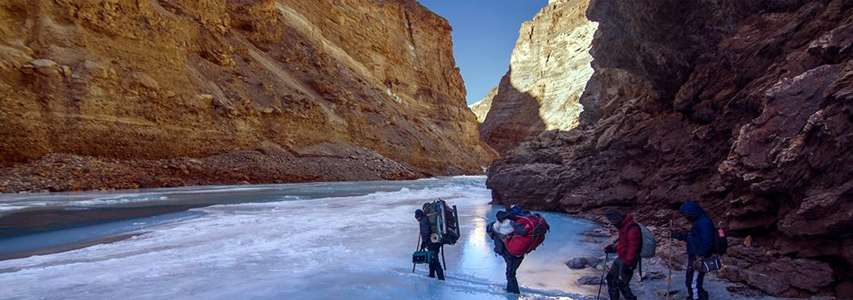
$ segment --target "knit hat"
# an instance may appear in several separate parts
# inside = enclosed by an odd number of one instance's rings
[[[415,218],[418,219],[425,217],[425,214],[423,210],[419,209],[418,208],[415,212]]]
[[[610,209],[605,212],[605,216],[608,220],[610,223],[615,225],[618,224],[624,220],[625,216],[625,214],[624,214],[619,211],[614,209]]]
[[[508,218],[510,214],[507,212],[503,210],[496,212],[496,218],[498,221],[502,221]]]

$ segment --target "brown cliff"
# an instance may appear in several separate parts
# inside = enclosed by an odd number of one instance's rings
[[[325,180],[394,179],[436,175],[479,173],[495,154],[478,139],[478,123],[465,104],[465,90],[452,54],[450,28],[447,21],[411,0],[377,1],[260,0],[148,1],[124,0],[85,1],[7,0],[0,2],[0,163],[0,192],[34,189],[65,190],[194,184]]]
[[[473,107],[482,123],[480,130],[482,139],[501,153],[505,153],[519,145],[523,140],[533,137],[547,130],[568,130],[577,126],[579,114],[583,109],[578,101],[593,71],[590,62],[589,48],[597,25],[585,16],[589,0],[551,0],[533,19],[523,24],[510,60],[510,69],[493,91]]]
[[[844,0],[772,1],[592,0],[587,16],[600,23],[592,47],[594,73],[581,100],[584,109],[578,129],[548,132],[493,163],[488,172],[488,184],[498,202],[518,202],[539,208],[584,213],[610,206],[636,209],[642,222],[663,225],[684,199],[697,199],[716,220],[724,222],[736,237],[723,277],[749,284],[770,294],[787,296],[834,295],[845,300],[853,297],[853,235],[853,118],[853,2]]]

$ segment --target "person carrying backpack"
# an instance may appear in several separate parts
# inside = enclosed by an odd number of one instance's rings
[[[717,232],[712,221],[701,207],[696,202],[688,200],[680,207],[679,212],[691,222],[692,226],[689,232],[673,232],[672,237],[677,240],[686,241],[688,259],[686,271],[686,279],[685,284],[688,291],[687,299],[692,300],[705,300],[709,298],[708,292],[703,288],[705,273],[695,269],[694,264],[697,259],[710,257],[714,251],[716,232]]]
[[[431,254],[431,258],[428,263],[429,269],[429,277],[434,278],[438,275],[438,280],[445,280],[444,272],[439,259],[439,251],[442,245],[441,243],[433,243],[430,237],[432,233],[432,227],[423,210],[417,209],[415,212],[415,218],[419,223],[421,240],[420,249],[421,250],[427,249]]]
[[[527,235],[525,228],[520,224],[514,221],[510,212],[501,210],[496,213],[496,217],[497,221],[489,224],[487,231],[490,236],[495,242],[495,252],[503,258],[506,264],[506,271],[505,273],[507,281],[506,291],[509,293],[519,294],[520,292],[516,275],[518,269],[524,258],[524,255],[518,256],[513,255],[507,250],[505,242],[513,235]]]
[[[610,210],[605,213],[606,218],[612,225],[618,229],[618,238],[615,244],[608,245],[604,249],[606,253],[616,253],[617,257],[613,262],[606,276],[608,291],[611,300],[619,300],[621,296],[628,300],[634,300],[638,298],[632,293],[629,284],[631,279],[640,259],[640,254],[643,240],[640,226],[634,220],[632,215],[628,214],[624,214],[615,210]]]

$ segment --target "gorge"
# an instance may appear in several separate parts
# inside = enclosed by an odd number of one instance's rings
[[[587,0],[552,0],[530,21],[524,23],[519,31],[519,37],[511,56],[510,69],[497,86],[483,99],[471,106],[481,123],[480,134],[483,140],[500,153],[506,153],[524,140],[549,130],[568,130],[577,126],[577,120],[582,109],[579,99],[593,71],[590,65],[589,49],[597,24],[586,19]]]
[[[671,218],[682,228],[686,221],[675,217],[678,206],[687,199],[695,199],[734,236],[722,277],[751,285],[768,294],[788,297],[823,296],[853,297],[853,200],[853,59],[853,2],[841,0],[798,1],[592,0],[585,15],[599,25],[590,49],[594,71],[579,100],[582,109],[576,128],[545,131],[522,142],[496,147],[503,155],[488,168],[488,183],[496,202],[506,204],[519,203],[532,208],[595,215],[607,206],[636,211],[640,221],[663,231]],[[500,112],[488,112],[481,134],[489,143],[488,119]],[[571,121],[574,111],[567,111],[563,119]],[[493,98],[491,105],[496,110],[499,97]],[[568,1],[582,7],[585,1]],[[528,122],[517,130],[528,130]]]
[[[80,275],[69,261],[100,257],[85,266],[94,272],[122,268],[130,276],[90,283],[105,295],[120,296],[141,286],[153,296],[187,295],[221,283],[215,271],[179,294],[163,288],[172,274],[193,275],[192,264],[177,255],[196,256],[196,240],[206,245],[203,265],[245,283],[231,290],[236,297],[261,285],[261,297],[306,297],[299,291],[280,291],[279,267],[298,269],[332,253],[333,263],[313,270],[328,282],[292,277],[309,289],[337,281],[350,284],[336,291],[404,296],[424,284],[394,262],[373,257],[349,277],[334,273],[352,259],[347,251],[369,256],[377,240],[392,246],[381,253],[409,263],[411,211],[433,196],[453,199],[466,209],[466,251],[452,250],[465,271],[485,273],[454,278],[468,283],[436,289],[447,297],[465,297],[469,288],[484,298],[498,294],[501,262],[484,241],[485,222],[501,205],[520,204],[530,209],[544,210],[572,235],[553,240],[584,246],[564,252],[556,243],[545,246],[562,259],[599,250],[591,241],[581,241],[580,230],[596,226],[563,213],[598,219],[608,207],[632,212],[664,241],[671,219],[679,229],[689,226],[676,212],[685,199],[697,200],[732,236],[721,277],[773,296],[853,298],[853,53],[853,0],[550,0],[532,20],[522,25],[506,73],[486,98],[468,108],[464,83],[452,49],[451,23],[413,0],[4,0],[0,2],[0,203],[0,230],[35,221],[49,234],[58,212],[75,218],[74,226],[92,222],[77,210],[143,209],[180,204],[178,218],[139,227],[101,253],[95,248],[0,263],[0,281],[20,286],[33,281],[17,272],[52,277],[50,290],[31,283],[19,295],[61,296],[70,287],[75,298],[88,299],[90,288],[49,274]],[[290,210],[302,212],[301,220],[315,225],[300,243],[323,251],[280,254],[280,244],[303,228],[291,228]],[[162,242],[177,245],[163,275],[134,283],[147,270],[133,267],[159,261]],[[407,228],[391,236],[363,230],[360,213],[378,219],[393,215],[383,229]],[[392,277],[405,288],[373,292],[352,279]],[[334,229],[361,237],[355,247],[322,225],[346,212],[357,217],[340,220]],[[543,297],[578,296],[547,293],[569,279],[555,279],[536,292]],[[543,255],[549,274],[563,274],[564,263]],[[115,189],[131,191],[74,194],[32,193]],[[258,228],[246,236],[241,228],[220,236],[216,226]],[[466,176],[410,181],[385,181],[484,173],[488,178]],[[324,236],[337,236],[336,244],[317,244]],[[277,185],[277,183],[351,181],[319,184]],[[133,217],[121,216],[127,227],[137,226]],[[162,217],[162,211],[145,211],[145,217]],[[222,296],[217,289],[209,289],[205,296]],[[660,247],[659,257],[675,257]],[[203,186],[158,190],[141,188]],[[294,266],[285,258],[301,258]]]

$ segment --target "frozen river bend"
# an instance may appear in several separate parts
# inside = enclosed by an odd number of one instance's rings
[[[69,219],[61,215],[79,211],[100,220],[108,217],[109,221],[89,222],[74,220],[56,226],[37,224],[25,228],[4,224],[0,254],[16,258],[0,261],[0,286],[4,286],[3,299],[386,299],[491,299],[512,297],[503,293],[503,260],[493,254],[491,241],[485,236],[485,225],[499,208],[490,205],[490,191],[485,188],[484,177],[455,177],[438,179],[396,182],[365,182],[206,187],[148,190],[131,193],[100,193],[33,195],[5,195],[0,198],[0,210],[7,216]],[[592,223],[558,214],[545,214],[553,228],[544,245],[527,257],[519,272],[522,293],[531,298],[576,298],[580,294],[594,294],[593,287],[580,287],[575,284],[577,277],[591,273],[571,271],[563,264],[571,257],[591,254],[596,246],[582,241],[581,233],[594,227]],[[412,212],[423,203],[440,197],[459,207],[464,238],[458,244],[446,248],[448,281],[440,282],[427,278],[425,265],[412,274],[411,255],[417,243],[417,226]],[[42,255],[24,257],[28,253],[46,253]]]

